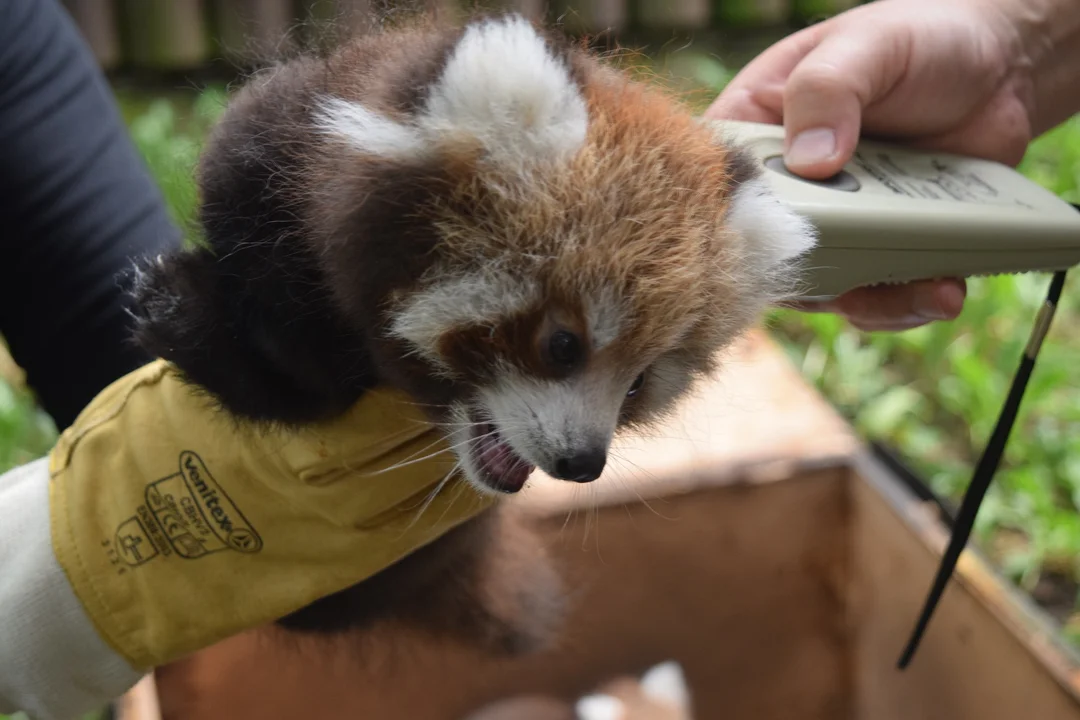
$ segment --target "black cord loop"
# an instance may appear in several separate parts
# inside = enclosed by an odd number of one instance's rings
[[[1055,272],[1050,284],[1047,299],[1041,308],[1008,395],[992,434],[975,469],[971,482],[966,491],[953,528],[949,544],[943,556],[935,579],[915,628],[897,666],[902,670],[909,665],[970,536],[981,503],[997,470],[1020,406],[1023,395],[1034,367],[1039,350],[1052,322],[1065,283],[1066,271]]]

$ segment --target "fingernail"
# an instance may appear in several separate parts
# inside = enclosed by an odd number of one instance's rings
[[[945,284],[939,292],[940,305],[947,318],[952,318],[957,316],[962,312],[965,299],[965,291],[963,287],[953,284]]]
[[[836,153],[836,134],[831,128],[816,128],[804,131],[795,137],[785,155],[785,162],[790,165],[812,165],[829,160]]]

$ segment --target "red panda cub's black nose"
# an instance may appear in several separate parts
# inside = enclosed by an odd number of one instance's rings
[[[606,464],[606,451],[602,449],[596,449],[556,459],[554,476],[558,479],[584,483],[593,481],[600,477]]]

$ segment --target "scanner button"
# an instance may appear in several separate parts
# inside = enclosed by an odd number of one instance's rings
[[[788,170],[781,155],[777,155],[767,158],[764,162],[765,167],[773,171],[794,179],[832,189],[849,192],[856,192],[862,187],[856,177],[846,171],[841,171],[835,175],[822,180],[809,179],[795,174]]]

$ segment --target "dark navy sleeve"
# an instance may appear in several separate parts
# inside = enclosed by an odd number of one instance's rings
[[[180,245],[180,232],[170,220],[166,205],[131,140],[106,78],[60,0],[1,0],[0,5],[0,332],[44,407],[62,430],[104,386],[150,359],[129,342],[130,323],[125,309],[128,270],[134,258],[167,251]]]

